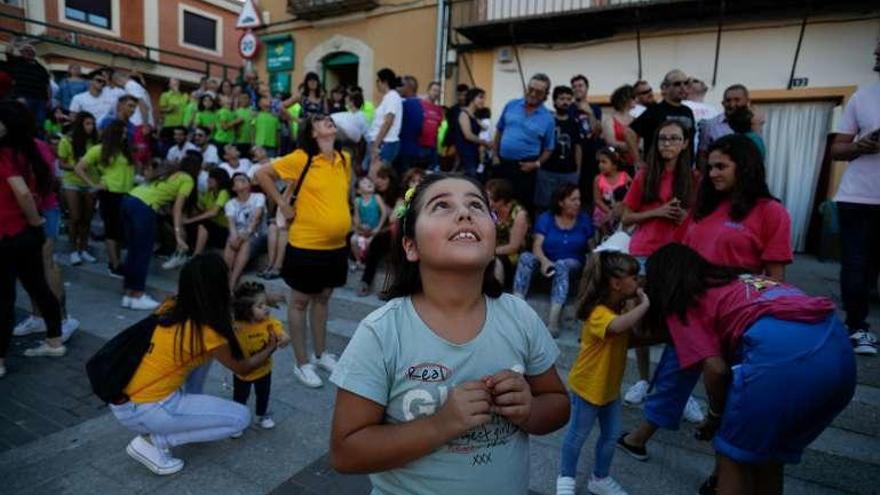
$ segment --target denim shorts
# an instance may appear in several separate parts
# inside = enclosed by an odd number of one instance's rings
[[[771,317],[763,317],[749,327],[741,339],[738,350],[738,363],[731,367],[732,375],[720,427],[713,441],[716,452],[741,463],[758,463],[771,462],[798,463],[803,452],[848,404],[853,396],[856,383],[856,367],[854,355],[845,327],[835,315],[819,323],[792,322]]]
[[[54,241],[59,236],[61,212],[58,206],[44,211],[43,210],[42,215],[45,220],[43,227],[46,239]]]

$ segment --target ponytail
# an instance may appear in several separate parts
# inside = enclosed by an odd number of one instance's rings
[[[586,320],[597,306],[608,302],[610,295],[610,279],[615,278],[634,275],[639,272],[639,263],[635,258],[625,253],[614,251],[603,251],[589,255],[580,284],[576,307],[576,317],[582,320]]]

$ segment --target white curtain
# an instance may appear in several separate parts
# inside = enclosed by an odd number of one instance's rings
[[[803,102],[805,103],[761,104],[759,109],[767,115],[763,130],[763,137],[767,150],[766,164],[768,185],[773,195],[780,199],[790,213],[792,225],[792,245],[796,251],[803,251],[808,226],[827,136],[830,131],[831,118],[834,106],[832,102]]]

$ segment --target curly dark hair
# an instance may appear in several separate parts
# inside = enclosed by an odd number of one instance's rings
[[[234,291],[233,300],[233,316],[236,321],[249,321],[253,320],[253,308],[260,296],[266,294],[266,287],[261,283],[253,281],[249,281],[240,284]]]
[[[489,207],[489,199],[482,185],[475,179],[461,174],[441,173],[437,173],[427,176],[415,189],[406,212],[400,220],[400,227],[398,235],[393,239],[391,257],[392,261],[390,270],[387,275],[383,298],[389,299],[414,295],[423,292],[418,262],[408,261],[403,246],[403,238],[413,238],[415,231],[415,223],[425,203],[424,193],[434,184],[444,180],[462,180],[471,183],[478,190],[487,211]],[[484,273],[482,291],[486,295],[495,299],[502,294],[503,288],[494,276],[492,263],[488,263]]]
[[[763,198],[776,200],[770,192],[766,180],[764,163],[759,150],[752,140],[743,134],[731,134],[723,137],[712,143],[708,149],[709,154],[715,151],[722,153],[730,158],[735,164],[735,182],[732,192],[720,192],[716,190],[709,176],[708,163],[700,183],[694,213],[694,219],[698,221],[710,215],[724,199],[731,199],[730,218],[735,221],[740,221],[746,217],[758,201]]]
[[[95,118],[90,112],[82,111],[77,113],[71,128],[70,138],[74,154],[74,159],[79,160],[86,152],[89,147],[99,142],[99,135]],[[84,122],[90,118],[93,124],[91,133],[86,132]]]
[[[685,140],[683,148],[677,159],[674,173],[673,192],[674,197],[678,199],[682,208],[688,209],[692,202],[695,187],[693,173],[691,168],[692,158],[691,146],[688,144],[691,138],[688,130],[684,128],[683,123],[673,120],[669,120],[660,124],[654,133],[653,147],[647,151],[647,164],[642,197],[642,204],[648,204],[660,201],[659,193],[661,180],[665,166],[664,161],[659,151],[659,135],[663,129],[673,126],[680,128]]]
[[[635,94],[633,86],[626,84],[614,90],[610,97],[610,101],[614,109],[621,112],[625,110],[627,103],[635,98]]]

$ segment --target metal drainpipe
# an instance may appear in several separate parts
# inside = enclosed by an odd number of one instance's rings
[[[445,58],[444,33],[445,28],[444,24],[445,16],[446,4],[445,0],[437,0],[437,17],[436,28],[435,51],[435,62],[434,79],[440,82],[441,86],[441,96],[443,91],[444,81],[443,67]]]

